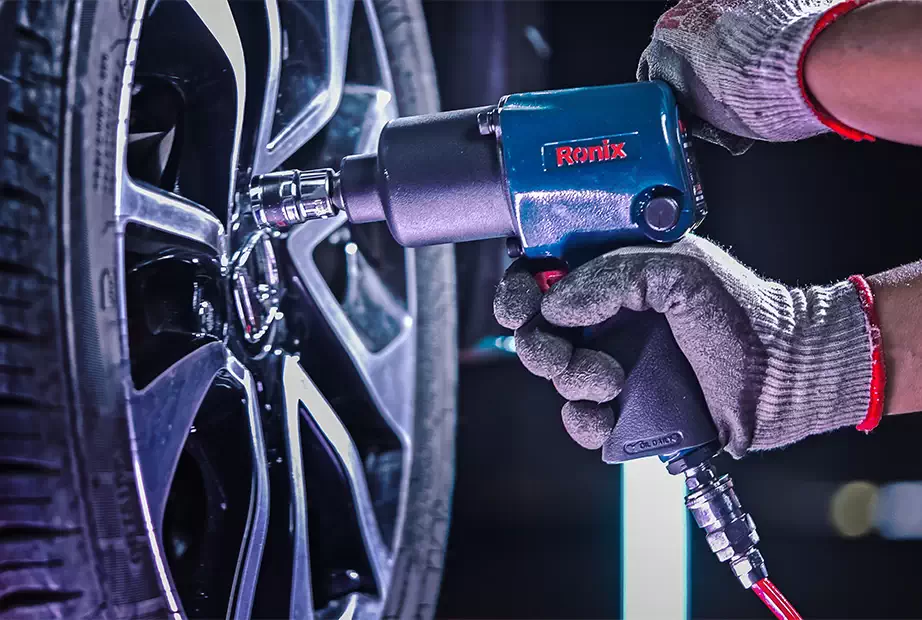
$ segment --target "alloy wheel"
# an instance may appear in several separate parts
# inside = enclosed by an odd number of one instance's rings
[[[173,2],[139,1],[127,50],[117,138],[111,147],[117,164],[114,179],[94,178],[94,182],[115,184],[119,198],[116,213],[121,271],[102,278],[110,303],[119,304],[124,386],[136,456],[134,466],[161,587],[174,614],[192,617],[375,616],[386,600],[405,513],[412,441],[416,343],[414,252],[398,247],[382,226],[351,227],[341,216],[278,234],[257,230],[245,201],[249,176],[277,169],[334,166],[344,155],[374,151],[380,127],[397,113],[383,39],[371,0],[186,0]]]

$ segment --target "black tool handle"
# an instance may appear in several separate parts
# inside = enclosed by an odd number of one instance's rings
[[[636,312],[622,309],[610,321],[585,331],[581,345],[611,353],[624,368],[626,375],[624,388],[612,405],[617,417],[614,429],[603,447],[602,458],[606,463],[616,463],[647,456],[668,454],[702,445],[717,439],[717,433],[693,369],[675,341],[665,316],[654,311]]]
[[[638,312],[622,309],[613,318],[601,325],[588,328],[576,336],[576,345],[608,352],[622,365],[626,375],[624,388],[612,404],[616,417],[615,428],[603,447],[602,458],[607,463],[617,463],[648,456],[670,454],[709,443],[717,439],[717,433],[693,369],[675,341],[665,316],[654,311]],[[568,271],[565,263],[552,260],[530,262],[538,286],[544,293]]]

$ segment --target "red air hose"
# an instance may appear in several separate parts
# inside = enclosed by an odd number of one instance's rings
[[[772,612],[778,620],[802,620],[800,615],[768,578],[765,578],[752,585],[751,589],[759,598]]]

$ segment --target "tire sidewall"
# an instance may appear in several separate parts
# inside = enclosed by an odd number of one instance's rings
[[[65,357],[68,363],[78,451],[88,529],[96,551],[96,569],[113,617],[120,617],[127,608],[147,600],[149,606],[161,596],[132,457],[131,440],[125,396],[130,382],[129,367],[122,354],[127,350],[119,308],[124,303],[119,245],[122,241],[115,218],[116,197],[119,190],[118,162],[125,148],[117,140],[119,123],[126,123],[130,84],[123,89],[127,54],[137,43],[138,28],[132,28],[135,6],[132,0],[91,0],[74,3],[65,96],[61,165],[62,297],[64,301]],[[99,540],[115,537],[120,543],[104,549]]]

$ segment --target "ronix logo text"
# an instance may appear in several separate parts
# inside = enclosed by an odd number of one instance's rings
[[[611,159],[625,159],[627,155],[624,150],[625,142],[612,144],[608,139],[603,139],[599,145],[585,146],[558,146],[556,149],[556,161],[558,167],[581,164],[589,162],[604,161]]]
[[[608,137],[545,144],[542,148],[544,159],[544,166],[546,170],[550,169],[577,166],[584,164],[627,159],[630,147],[626,148],[626,143],[622,137],[621,141],[615,137]]]

